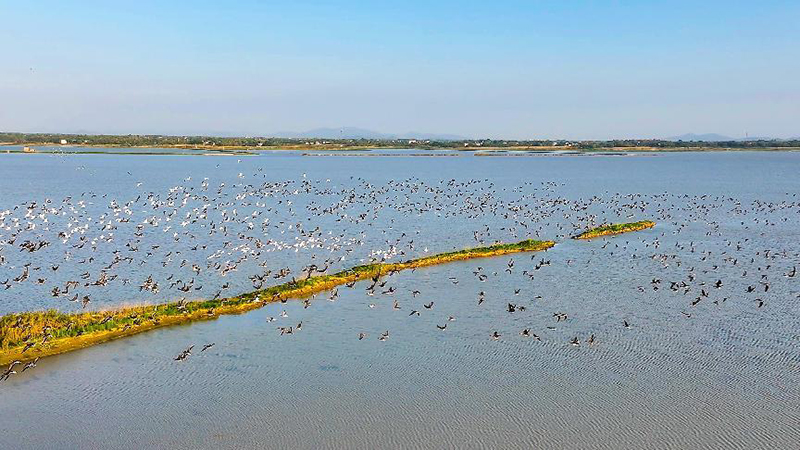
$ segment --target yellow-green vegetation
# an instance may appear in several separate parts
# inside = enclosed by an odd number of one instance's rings
[[[649,228],[651,228],[657,224],[655,222],[646,220],[637,222],[620,224],[611,224],[593,228],[573,237],[573,239],[590,239],[603,236],[620,234],[629,232],[638,231]]]
[[[64,313],[53,310],[10,314],[0,317],[0,365],[16,360],[26,361],[39,357],[62,353],[160,327],[192,321],[213,319],[224,314],[238,314],[260,307],[268,303],[293,298],[304,298],[340,285],[366,279],[376,278],[394,272],[456,261],[514,253],[546,250],[555,244],[551,241],[526,240],[517,243],[501,244],[446,253],[395,263],[380,263],[358,266],[330,275],[321,275],[288,282],[265,289],[228,298],[220,299],[173,302],[124,308],[116,310],[73,313]]]

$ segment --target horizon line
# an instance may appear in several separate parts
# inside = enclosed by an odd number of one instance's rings
[[[800,136],[782,137],[756,136],[735,137],[723,135],[716,133],[684,133],[679,135],[667,137],[627,137],[605,138],[569,138],[559,137],[515,138],[485,137],[476,138],[463,136],[451,133],[426,132],[386,133],[355,127],[345,127],[384,136],[366,137],[294,136],[281,136],[281,134],[302,134],[320,130],[335,130],[335,127],[322,127],[302,132],[276,132],[272,134],[257,134],[224,132],[194,133],[130,133],[96,132],[0,131],[0,135],[9,135],[13,134],[28,135],[73,136],[107,136],[112,137],[139,136],[183,138],[262,139],[305,140],[312,139],[323,139],[333,141],[349,141],[358,140],[377,141],[418,140],[434,142],[479,141],[499,141],[532,142],[554,141],[577,142],[643,141],[664,141],[668,142],[687,141],[717,141],[721,142],[730,141],[789,141],[800,140]],[[426,135],[452,136],[452,138],[446,138],[422,137]],[[689,137],[712,137],[715,139],[683,139]]]

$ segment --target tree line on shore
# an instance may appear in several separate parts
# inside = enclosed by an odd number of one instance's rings
[[[143,147],[172,147],[176,146],[197,147],[239,147],[243,148],[304,146],[315,145],[335,147],[351,147],[453,149],[482,147],[501,148],[536,147],[564,147],[579,150],[586,150],[616,148],[678,148],[720,148],[751,149],[800,147],[800,139],[709,141],[677,141],[652,139],[594,140],[581,141],[577,140],[514,140],[480,139],[458,140],[372,139],[307,139],[264,137],[175,136],[169,135],[109,135],[0,132],[0,142],[8,144],[33,144],[37,145],[66,143],[72,145],[97,145]]]

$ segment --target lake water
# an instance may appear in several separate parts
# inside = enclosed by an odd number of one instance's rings
[[[255,156],[0,154],[0,283],[0,313],[47,309],[82,310],[72,295],[89,296],[88,310],[253,291],[252,276],[268,273],[264,287],[286,281],[312,263],[334,271],[382,258],[395,261],[474,246],[532,238],[556,240],[551,251],[461,262],[395,274],[372,296],[364,283],[317,296],[306,309],[300,301],[269,305],[246,314],[158,330],[39,361],[38,366],[0,383],[0,448],[632,448],[796,448],[800,438],[800,275],[788,276],[800,262],[800,152],[684,153],[631,156],[573,156],[567,155],[416,157],[400,150],[384,156],[304,156],[299,153],[265,152]],[[655,229],[593,241],[568,239],[590,224],[655,219]],[[79,280],[79,287],[54,298],[52,289]],[[276,327],[301,324],[302,330],[282,337]],[[172,359],[191,344],[196,348],[185,362]],[[20,247],[25,241],[48,244],[32,253]],[[156,292],[139,288],[150,276],[160,286]],[[541,340],[519,335],[527,328]],[[91,285],[106,273],[105,285]],[[508,303],[526,307],[509,312]],[[290,275],[274,278],[284,268]]]

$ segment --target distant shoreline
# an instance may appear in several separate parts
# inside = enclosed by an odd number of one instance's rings
[[[254,155],[262,151],[291,152],[303,152],[303,156],[334,156],[341,151],[341,156],[369,156],[355,153],[359,151],[390,150],[415,150],[417,154],[399,154],[395,156],[456,156],[460,154],[472,154],[476,156],[514,156],[561,155],[568,156],[602,154],[647,154],[670,153],[712,152],[800,152],[800,146],[745,147],[597,147],[589,149],[561,146],[470,147],[448,148],[415,146],[411,147],[374,145],[342,146],[324,145],[260,146],[158,145],[84,144],[68,144],[36,142],[19,143],[15,142],[0,142],[1,147],[20,147],[12,150],[0,150],[0,154],[5,153],[23,153],[23,147],[30,147],[34,149],[45,147],[65,148],[64,153],[83,154],[175,155],[190,155],[185,153],[173,153],[168,150],[182,150],[197,152],[198,156]],[[105,152],[101,149],[138,149],[167,150],[163,152]],[[67,151],[72,148],[98,149],[95,151]],[[27,154],[51,154],[55,152],[32,152]],[[444,154],[427,153],[427,152],[451,152],[454,154]],[[313,151],[326,152],[318,154],[308,153]]]
[[[640,139],[577,140],[573,139],[522,139],[466,138],[455,140],[410,138],[328,138],[322,137],[288,138],[261,136],[227,136],[131,134],[126,135],[96,134],[0,132],[0,145],[37,147],[48,146],[69,148],[76,146],[90,148],[152,148],[170,150],[196,151],[201,150],[223,154],[235,152],[282,151],[318,151],[339,152],[399,149],[416,150],[420,152],[439,151],[490,154],[508,152],[558,152],[584,154],[616,152],[633,153],[730,151],[800,151],[800,138],[711,141],[696,140]]]

